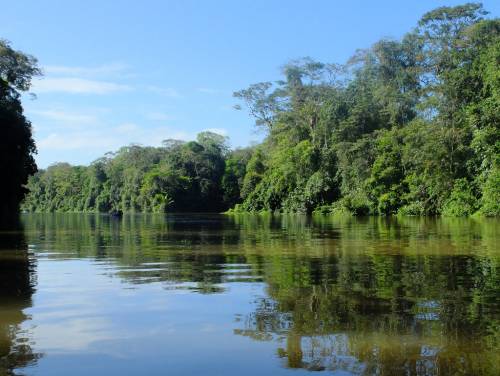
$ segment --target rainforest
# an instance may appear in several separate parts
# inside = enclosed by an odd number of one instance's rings
[[[358,215],[393,215],[498,216],[500,212],[500,19],[488,17],[480,4],[466,4],[458,7],[441,7],[424,14],[416,26],[398,40],[382,39],[369,48],[356,50],[351,59],[343,64],[324,63],[307,58],[290,61],[282,67],[282,78],[274,82],[260,82],[234,93],[236,110],[248,111],[265,136],[262,143],[250,147],[231,150],[225,137],[212,132],[203,132],[193,141],[164,140],[162,147],[130,145],[105,155],[88,166],[73,166],[60,162],[34,174],[27,183],[28,194],[21,207],[26,212],[220,212],[343,213]]]
[[[303,376],[319,372],[330,375],[395,376],[500,375],[500,2],[488,0],[491,14],[477,2],[442,7],[443,1],[376,1],[224,0],[62,1],[4,2],[0,18],[0,82],[0,376],[176,375]],[[379,39],[386,32],[399,37]]]

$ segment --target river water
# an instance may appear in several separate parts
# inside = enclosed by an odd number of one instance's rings
[[[314,371],[338,375],[500,375],[500,220],[416,218],[343,218],[288,216],[158,215],[133,215],[117,218],[101,215],[73,214],[23,214],[19,226],[0,232],[0,375],[306,375]]]

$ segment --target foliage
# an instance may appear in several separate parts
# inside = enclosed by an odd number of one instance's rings
[[[29,90],[32,77],[40,74],[36,59],[19,51],[15,51],[7,41],[0,40],[0,125],[2,129],[2,136],[0,140],[0,175],[4,178],[0,186],[0,194],[2,198],[0,205],[0,219],[6,218],[17,212],[20,204],[26,193],[25,185],[29,176],[36,171],[36,165],[33,156],[37,151],[32,137],[31,124],[24,116],[20,98],[21,92]]]
[[[240,209],[249,211],[314,212],[328,213],[429,215],[442,214],[457,216],[471,215],[481,207],[480,214],[498,215],[497,169],[500,145],[499,136],[500,90],[500,20],[483,18],[486,14],[481,5],[469,3],[454,7],[440,7],[425,14],[416,27],[400,40],[381,40],[368,49],[360,50],[343,66],[319,63],[308,58],[291,62],[283,68],[283,80],[272,83],[259,84],[235,93],[235,97],[243,100],[256,120],[257,125],[266,125],[267,137],[260,148],[266,157],[257,156],[260,169],[247,168]]]
[[[282,68],[283,80],[255,84],[234,94],[248,109],[258,125],[267,133],[264,141],[253,148],[229,151],[222,136],[207,132],[200,134],[197,141],[187,142],[167,140],[162,148],[148,148],[131,145],[105,157],[88,167],[53,166],[32,178],[29,184],[31,192],[23,207],[27,210],[44,211],[215,211],[233,208],[233,212],[250,212],[349,213],[355,215],[432,215],[467,216],[476,213],[489,216],[499,215],[500,111],[500,20],[483,18],[486,14],[481,5],[469,3],[459,6],[438,8],[423,15],[417,26],[399,40],[383,39],[367,49],[360,50],[344,65],[326,64],[307,58],[291,61]]]
[[[245,171],[233,171],[231,161],[238,161],[242,159],[243,166],[252,151],[241,151],[229,152],[224,137],[210,132],[203,132],[198,135],[197,141],[185,142],[168,140],[159,148],[134,145],[121,148],[117,153],[110,153],[88,166],[71,166],[65,163],[53,165],[31,177],[28,183],[30,192],[23,204],[23,210],[38,212],[111,212],[115,213],[132,212],[200,211],[222,211],[235,203],[235,195],[239,195],[239,185],[235,188],[230,182],[235,172],[241,181]]]
[[[449,216],[468,216],[472,214],[477,210],[478,202],[477,198],[473,191],[472,186],[466,179],[459,179],[455,181],[453,190],[449,198],[446,202],[443,209],[443,214]]]
[[[500,216],[500,170],[498,167],[493,169],[487,179],[483,187],[483,192],[481,202],[481,213],[486,216]]]

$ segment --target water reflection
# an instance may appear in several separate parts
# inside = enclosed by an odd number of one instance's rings
[[[0,375],[8,375],[13,374],[15,368],[31,366],[35,364],[40,355],[33,352],[30,336],[22,327],[22,323],[28,318],[24,311],[32,305],[32,296],[34,292],[35,281],[34,274],[34,261],[29,255],[21,224],[15,223],[10,225],[8,229],[3,228],[0,232]]]
[[[276,341],[279,345],[276,350],[286,367],[340,371],[356,374],[396,375],[469,374],[498,374],[500,362],[499,345],[499,259],[496,236],[489,244],[483,232],[495,232],[496,228],[481,228],[464,221],[392,220],[371,219],[362,226],[357,222],[344,227],[338,243],[319,257],[302,256],[283,258],[281,262],[269,263],[265,275],[268,296],[259,300],[255,312],[244,318],[242,328],[235,330],[236,334],[250,337],[257,340]]]
[[[397,375],[499,374],[500,310],[499,294],[500,276],[500,228],[497,220],[355,218],[188,215],[157,216],[153,215],[125,216],[121,219],[92,215],[32,215],[24,217],[26,236],[44,269],[56,273],[50,285],[54,296],[68,294],[68,285],[75,289],[67,306],[57,299],[49,315],[73,317],[67,328],[79,320],[73,336],[83,340],[73,346],[72,352],[97,352],[95,343],[106,341],[106,352],[120,351],[121,362],[132,357],[142,365],[152,356],[174,366],[176,357],[162,349],[174,346],[178,359],[189,357],[198,345],[197,366],[191,373],[202,372],[202,366],[218,368],[218,374],[232,374],[234,369],[222,367],[230,361],[209,352],[219,349],[209,333],[214,332],[228,349],[241,348],[243,340],[258,346],[233,361],[240,365],[252,357],[264,359],[264,352],[272,356],[272,362],[251,362],[249,374],[309,371],[334,371],[340,374]],[[49,335],[58,331],[57,324],[51,323],[50,329],[38,335],[47,349],[63,350],[64,343],[56,342]],[[146,350],[130,355],[124,349],[140,342]],[[164,307],[180,304],[175,315],[167,315]],[[85,270],[86,287],[73,280]],[[95,366],[110,373],[110,359]],[[76,307],[90,318],[81,326],[81,316],[74,313]],[[179,364],[178,373],[189,374],[186,364]],[[123,321],[124,327],[112,323],[117,314]],[[82,304],[83,297],[89,301],[99,301],[101,305]],[[196,342],[181,346],[192,335]],[[191,332],[199,322],[203,329]],[[104,279],[122,283],[110,285]],[[223,330],[231,325],[230,336]],[[114,304],[117,313],[109,314]]]

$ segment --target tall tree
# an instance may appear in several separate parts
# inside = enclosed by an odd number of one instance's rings
[[[28,177],[36,171],[36,166],[33,156],[36,152],[36,147],[32,137],[31,124],[24,115],[20,98],[21,92],[29,90],[32,77],[41,74],[35,58],[13,49],[7,41],[0,40],[0,126],[1,130],[0,145],[0,175],[2,179],[0,186],[0,218],[7,218],[18,212],[19,206],[27,191],[25,187]]]

